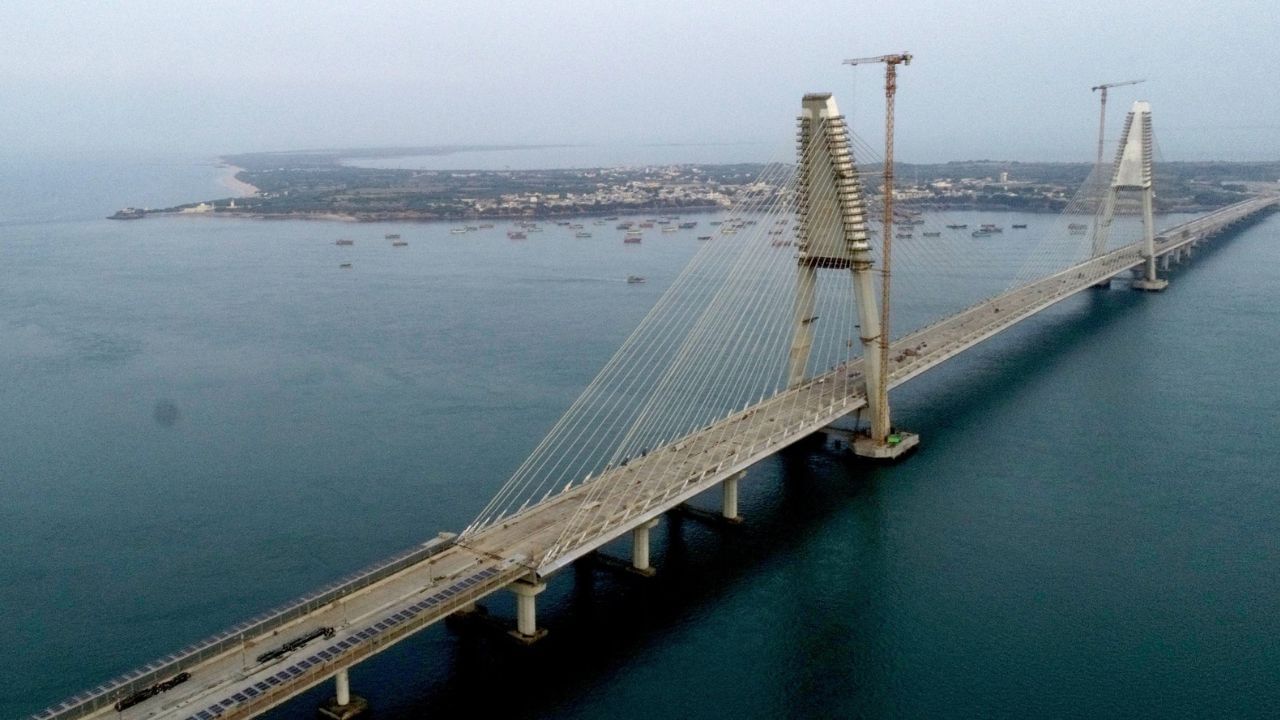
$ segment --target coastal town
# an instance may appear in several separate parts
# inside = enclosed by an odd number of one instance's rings
[[[241,196],[206,200],[165,208],[124,208],[111,218],[136,219],[152,215],[190,214],[254,218],[299,218],[353,221],[409,221],[541,218],[722,209],[767,200],[788,190],[778,167],[761,164],[694,165],[690,164],[580,169],[518,170],[423,170],[358,167],[344,163],[345,154],[335,151],[320,153],[265,153],[225,157],[228,185]],[[1007,210],[1058,213],[1068,206],[1093,169],[1088,163],[1031,163],[974,161],[937,164],[897,164],[894,197],[899,206],[923,210]],[[1213,163],[1165,163],[1158,172],[1157,212],[1204,211],[1246,198],[1257,184],[1272,184],[1280,174],[1280,163]],[[878,165],[861,167],[872,202],[880,191]]]

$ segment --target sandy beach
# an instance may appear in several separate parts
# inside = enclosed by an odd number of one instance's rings
[[[237,179],[235,175],[244,169],[233,165],[226,165],[222,176],[219,181],[238,197],[248,197],[258,194],[258,188],[250,184]]]

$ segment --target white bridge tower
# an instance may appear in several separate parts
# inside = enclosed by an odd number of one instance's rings
[[[857,454],[878,459],[894,459],[918,443],[916,434],[892,433],[886,387],[880,378],[885,370],[880,361],[881,323],[876,303],[873,270],[874,261],[868,238],[863,190],[851,156],[845,121],[830,93],[806,94],[798,122],[797,213],[796,237],[799,248],[794,316],[794,332],[789,359],[789,385],[794,386],[805,382],[814,334],[817,270],[822,269],[851,269],[863,349],[864,379],[871,423],[870,434],[856,438],[853,449]]]
[[[1151,109],[1148,102],[1136,101],[1127,115],[1110,184],[1106,192],[1099,217],[1094,229],[1092,255],[1096,257],[1105,253],[1119,193],[1140,193],[1144,237],[1142,251],[1145,262],[1141,275],[1133,281],[1132,287],[1139,290],[1160,291],[1167,287],[1168,281],[1157,277],[1154,249],[1152,138]]]

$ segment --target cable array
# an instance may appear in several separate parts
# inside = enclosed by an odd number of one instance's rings
[[[811,190],[796,169],[834,161],[826,141],[803,143],[796,164],[774,161],[765,166],[750,193],[726,211],[720,224],[609,361],[463,533],[463,539],[565,494],[568,519],[546,549],[543,561],[566,551],[627,507],[645,508],[655,501],[659,478],[683,471],[690,460],[678,451],[683,440],[700,431],[705,435],[731,432],[725,420],[769,400],[777,413],[799,412],[800,393],[788,393],[788,354],[800,320],[813,323],[813,341],[806,370],[809,378],[852,363],[862,351],[851,273],[847,270],[798,271],[795,250],[798,207],[838,207],[834,182]],[[1015,288],[1060,271],[1091,256],[1097,209],[1111,175],[1095,169],[1060,215],[1037,221],[1038,242],[989,242],[955,231],[949,214],[904,212],[895,245],[892,309],[897,338]],[[1114,223],[1107,247],[1115,248],[1140,237],[1140,224],[1125,216]],[[864,382],[859,373],[834,373],[831,397],[847,397]],[[877,153],[839,121],[831,132],[846,133],[851,151],[870,161]],[[798,299],[814,283],[814,316],[799,319]],[[865,164],[855,181],[859,197],[878,174]],[[883,228],[868,220],[867,230],[875,255],[880,255]],[[827,137],[825,121],[816,119],[808,137]],[[732,438],[708,438],[709,447],[731,444]]]

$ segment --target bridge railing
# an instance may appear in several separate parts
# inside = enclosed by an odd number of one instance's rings
[[[74,696],[30,716],[34,720],[66,720],[82,717],[191,668],[208,659],[239,647],[248,640],[285,625],[353,592],[378,582],[443,551],[454,545],[454,535],[443,533],[438,537],[353,573],[294,600],[283,604],[219,633],[117,677],[93,689]]]

